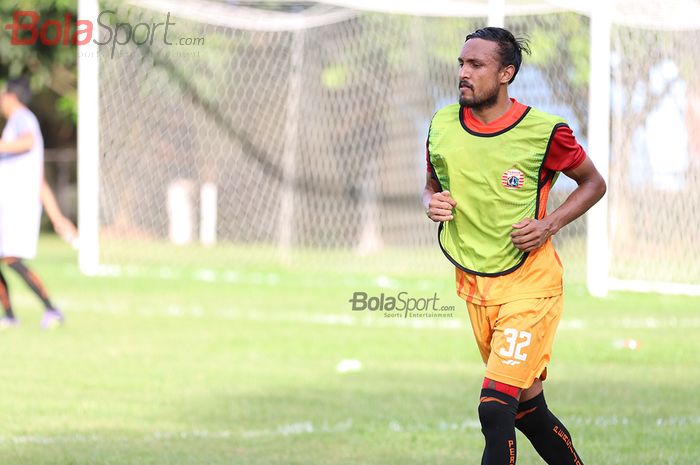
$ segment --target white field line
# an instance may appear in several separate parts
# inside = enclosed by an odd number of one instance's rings
[[[214,440],[253,439],[263,437],[284,437],[302,435],[343,433],[352,431],[355,423],[349,418],[336,423],[316,422],[308,420],[285,424],[263,429],[239,430],[235,431],[229,430],[210,431],[205,429],[188,431],[158,431],[136,435],[76,434],[42,435],[8,435],[0,436],[0,445],[9,444],[21,445],[26,444],[88,443],[140,441],[145,442],[159,442],[173,440]],[[700,416],[647,418],[643,419],[620,416],[602,416],[592,417],[570,416],[565,419],[566,425],[606,428],[626,427],[630,425],[645,428],[677,428],[700,425]],[[368,425],[377,432],[414,433],[421,432],[473,431],[482,428],[476,417],[460,421],[441,421],[434,423],[403,423],[397,420],[392,420],[378,428]]]
[[[221,310],[205,313],[209,316],[222,317],[227,319],[288,322],[292,321],[318,324],[333,325],[426,328],[460,329],[465,326],[455,318],[444,318],[442,322],[435,318],[386,318],[366,311],[364,317],[359,318],[343,315],[317,315],[301,313],[293,317],[274,315],[255,311],[242,313],[232,316],[230,310]],[[241,272],[233,270],[219,270],[203,268],[187,272],[172,267],[160,267],[155,270],[132,267],[106,267],[103,275],[119,277],[144,277],[166,279],[189,279],[204,282],[275,287],[286,284],[293,284],[285,276],[274,272]],[[686,318],[675,318],[640,317],[638,318],[593,318],[589,320],[575,319],[565,319],[560,322],[559,329],[574,330],[596,327],[627,329],[653,329],[700,328],[700,317]],[[335,283],[357,288],[370,285],[385,289],[396,290],[406,288],[412,288],[418,291],[427,291],[437,288],[445,281],[441,278],[405,281],[384,275],[378,275],[374,277],[346,275],[337,277]],[[181,309],[177,307],[170,307],[166,310],[139,312],[141,314],[156,316],[204,316],[204,312],[196,307]],[[327,288],[327,282],[315,276],[296,276],[293,283],[296,288]],[[460,300],[456,305],[457,315],[466,315],[466,305]],[[109,313],[124,313],[120,311],[110,311]]]
[[[348,314],[316,314],[305,312],[292,312],[283,315],[257,310],[241,310],[234,308],[206,309],[199,306],[185,306],[171,305],[158,308],[154,307],[133,309],[107,303],[98,303],[88,304],[77,302],[64,302],[63,308],[69,313],[97,313],[117,315],[132,315],[148,317],[193,318],[217,318],[226,320],[251,321],[274,324],[292,322],[332,326],[398,327],[425,329],[465,329],[467,322],[456,318],[385,318],[381,314],[365,312],[361,315],[348,309]]]
[[[681,318],[671,317],[667,318],[647,317],[645,318],[624,318],[616,320],[621,327],[627,329],[655,329],[684,328],[700,328],[700,317],[690,318]]]
[[[418,329],[432,329],[465,330],[469,329],[467,319],[449,318],[386,318],[379,312],[365,312],[361,315],[356,312],[344,315],[334,314],[316,314],[301,312],[296,312],[284,315],[254,310],[240,310],[232,308],[226,308],[214,310],[206,310],[200,306],[187,307],[172,305],[160,308],[125,309],[113,304],[94,304],[88,305],[76,302],[72,306],[68,305],[64,307],[78,312],[101,313],[145,316],[152,317],[193,318],[211,317],[229,320],[253,321],[273,324],[294,322],[330,326],[389,327],[394,327]],[[566,330],[576,330],[586,328],[585,323],[581,320],[566,320],[561,322],[559,328]]]
[[[73,312],[84,313],[103,313],[117,315],[132,315],[149,317],[196,318],[215,318],[227,320],[250,321],[274,324],[289,322],[304,323],[329,326],[380,327],[395,327],[417,329],[470,330],[466,317],[466,309],[456,308],[451,318],[431,318],[401,317],[387,318],[381,312],[357,311],[347,310],[345,314],[324,314],[299,311],[291,311],[287,314],[273,313],[261,310],[243,310],[235,308],[206,309],[200,306],[187,306],[171,305],[160,307],[127,308],[118,304],[99,302],[88,304],[82,301],[67,302],[62,306],[69,314]],[[583,330],[589,328],[628,329],[700,329],[700,317],[688,317],[684,318],[672,317],[640,317],[638,318],[619,318],[563,319],[559,325],[559,330]]]
[[[194,270],[183,270],[171,267],[143,268],[132,266],[123,267],[113,266],[103,266],[99,276],[127,278],[143,278],[169,280],[190,280],[203,282],[263,286],[269,286],[273,287],[287,284],[304,288],[328,288],[328,281],[314,274],[308,275],[295,275],[292,280],[286,275],[274,272],[244,271],[201,268]],[[431,279],[407,280],[400,278],[395,278],[382,274],[373,276],[346,274],[333,274],[333,284],[352,287],[374,286],[387,289],[414,288],[418,290],[428,290],[441,287],[450,279],[454,279],[452,275],[438,276]],[[66,271],[73,273],[72,269]]]

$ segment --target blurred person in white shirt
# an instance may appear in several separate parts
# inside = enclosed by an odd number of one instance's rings
[[[39,277],[26,266],[25,260],[34,258],[36,254],[41,214],[42,191],[46,188],[43,175],[44,141],[37,118],[26,106],[31,96],[27,78],[9,79],[0,96],[0,109],[7,120],[0,141],[0,302],[6,314],[0,320],[0,328],[9,328],[17,325],[18,321],[12,309],[7,281],[2,273],[5,267],[13,268],[44,304],[45,310],[41,324],[43,328],[51,328],[63,324],[64,316],[52,303]]]

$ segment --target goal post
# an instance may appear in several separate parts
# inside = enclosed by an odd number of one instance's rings
[[[609,6],[597,1],[592,8],[590,19],[590,71],[588,117],[588,155],[591,159],[607,184],[609,184],[608,170],[610,161],[610,86],[611,81],[610,60],[611,51],[610,42],[610,30],[611,26]],[[606,194],[587,214],[586,254],[587,258],[586,277],[588,290],[593,295],[602,297],[607,294],[609,286],[610,249],[608,239],[608,197]]]
[[[88,44],[80,46],[78,54],[78,115],[77,140],[78,162],[78,227],[80,232],[79,251],[79,269],[86,275],[98,274],[99,262],[99,153],[99,137],[100,133],[99,116],[99,62],[98,45],[91,40]],[[96,24],[99,12],[99,0],[79,0],[78,9],[78,17]]]

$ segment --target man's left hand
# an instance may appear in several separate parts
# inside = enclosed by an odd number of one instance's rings
[[[524,252],[530,252],[542,246],[556,231],[554,225],[547,217],[541,220],[536,220],[527,218],[513,225],[514,230],[511,234],[511,239],[515,247]]]

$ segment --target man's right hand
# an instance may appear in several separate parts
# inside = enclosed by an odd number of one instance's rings
[[[441,192],[437,192],[432,195],[430,199],[428,208],[426,212],[427,216],[434,222],[441,222],[448,221],[453,219],[453,210],[457,203],[451,196],[450,191],[443,191]]]

